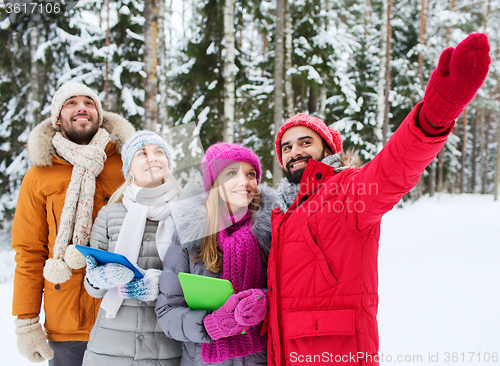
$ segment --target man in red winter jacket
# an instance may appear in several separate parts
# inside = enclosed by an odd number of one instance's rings
[[[444,50],[428,84],[423,101],[413,109],[377,156],[362,168],[354,168],[352,159],[342,153],[342,140],[339,133],[326,125],[319,119],[302,113],[291,118],[279,129],[276,139],[276,152],[286,175],[278,189],[279,207],[272,212],[272,241],[268,267],[268,289],[269,303],[268,326],[268,361],[270,366],[278,366],[305,363],[309,365],[339,364],[344,365],[378,365],[379,336],[376,317],[378,304],[378,276],[377,261],[381,219],[418,181],[426,166],[432,161],[443,146],[454,125],[454,121],[474,96],[486,77],[490,63],[488,39],[485,34],[476,33],[469,36],[456,47]]]

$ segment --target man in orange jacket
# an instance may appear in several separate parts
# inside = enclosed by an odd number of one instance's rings
[[[130,123],[118,115],[103,111],[97,94],[84,84],[70,82],[63,85],[55,94],[52,103],[51,117],[40,123],[30,134],[27,145],[28,155],[34,166],[26,173],[21,186],[12,229],[12,245],[16,253],[16,265],[14,281],[13,314],[18,317],[15,321],[19,352],[33,362],[48,360],[51,366],[73,366],[81,365],[89,334],[93,326],[99,305],[99,301],[90,297],[84,288],[85,258],[74,248],[75,244],[87,245],[94,218],[112,194],[124,181],[121,172],[122,162],[119,152],[124,141],[135,132]],[[38,320],[43,297],[45,315],[44,332]]]

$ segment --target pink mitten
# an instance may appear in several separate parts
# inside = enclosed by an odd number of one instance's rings
[[[250,289],[242,292],[240,294],[247,293],[249,294],[241,300],[238,304],[235,309],[235,318],[238,323],[245,326],[253,326],[262,322],[266,316],[268,305],[267,296],[266,292],[260,289]]]
[[[424,103],[421,112],[431,124],[430,126],[444,129],[449,127],[475,95],[483,83],[489,70],[490,59],[488,37],[482,33],[473,33],[457,45],[455,49],[451,47],[444,50],[441,55],[437,67],[433,72],[427,86],[424,97]]]
[[[234,313],[236,307],[241,300],[240,293],[231,295],[225,303],[218,309],[204,318],[204,325],[210,337],[215,340],[232,336],[239,334],[249,329],[249,327],[239,324],[235,319]]]

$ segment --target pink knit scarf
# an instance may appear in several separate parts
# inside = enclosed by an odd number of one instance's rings
[[[259,247],[257,240],[251,231],[252,222],[250,218],[250,211],[247,210],[241,214],[233,216],[229,215],[226,210],[220,209],[223,214],[221,225],[221,230],[218,235],[218,240],[223,256],[223,264],[220,278],[230,280],[236,293],[252,288],[263,288],[265,284],[260,256]],[[237,335],[202,344],[201,355],[203,362],[208,363],[221,362],[230,358],[241,357],[266,350],[267,337],[261,335],[262,324],[258,324],[242,334]]]

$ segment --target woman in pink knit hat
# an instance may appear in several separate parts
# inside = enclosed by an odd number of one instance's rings
[[[215,363],[226,365],[241,364],[250,365],[265,364],[267,336],[262,335],[262,324],[267,312],[266,265],[271,239],[270,215],[277,202],[274,190],[264,185],[259,185],[262,173],[259,159],[252,151],[238,144],[217,143],[207,150],[201,164],[204,188],[195,189],[184,195],[171,209],[176,228],[172,243],[165,256],[163,272],[160,279],[160,294],[156,307],[158,322],[167,336],[184,342],[181,365],[201,365]],[[180,271],[229,280],[235,292],[219,309],[212,312],[204,310],[191,310],[186,303],[178,278]]]

